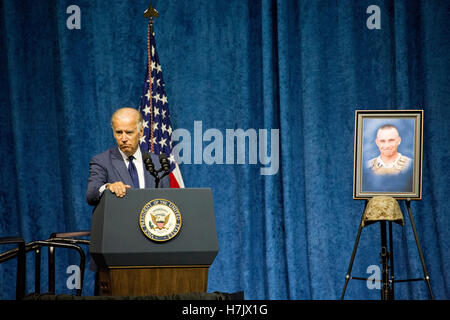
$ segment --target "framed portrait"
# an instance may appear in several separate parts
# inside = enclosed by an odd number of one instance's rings
[[[399,199],[421,200],[422,182],[423,125],[423,110],[356,110],[355,115],[354,162],[353,199],[367,199],[377,196],[389,196]]]

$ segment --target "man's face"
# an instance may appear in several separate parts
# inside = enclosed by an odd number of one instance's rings
[[[401,139],[398,132],[395,128],[389,128],[387,129],[383,129],[379,130],[377,134],[376,143],[380,151],[381,155],[388,157],[395,155],[397,153],[397,149],[401,142]]]
[[[143,128],[140,130],[138,130],[137,120],[136,116],[132,115],[124,115],[120,117],[116,117],[113,121],[112,125],[113,127],[114,137],[120,150],[128,156],[133,155],[136,151],[139,145],[139,140],[143,134]]]

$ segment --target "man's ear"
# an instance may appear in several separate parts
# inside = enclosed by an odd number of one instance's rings
[[[378,139],[375,139],[375,142],[378,148],[379,148]]]

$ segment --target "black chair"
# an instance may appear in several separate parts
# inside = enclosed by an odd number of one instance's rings
[[[85,245],[89,245],[91,240],[83,239],[79,239],[82,237],[90,237],[90,231],[77,231],[75,232],[64,232],[52,233],[47,241],[52,243],[56,245],[48,245],[48,290],[50,294],[55,294],[55,247],[59,246],[56,244],[65,244],[76,245],[80,244]],[[83,261],[80,265],[80,275],[81,279],[80,282],[81,284],[80,289],[77,289],[76,294],[77,296],[81,296],[85,271],[85,256],[83,251]]]
[[[81,247],[73,243],[69,243],[54,241],[51,239],[46,240],[39,240],[30,242],[26,244],[25,249],[26,252],[33,251],[35,252],[35,290],[34,294],[40,294],[40,284],[41,262],[41,248],[45,246],[51,248],[57,247],[75,250],[79,254],[80,258],[80,262],[79,266],[80,270],[80,285],[81,283],[80,289],[76,289],[76,295],[81,297],[84,274],[85,264],[85,253]],[[55,294],[54,289],[54,273],[53,276],[53,292],[48,292],[51,294]]]
[[[23,238],[17,237],[7,237],[3,238],[0,238],[0,244],[12,244],[17,243],[18,247],[0,254],[0,263],[5,262],[18,256],[16,289],[16,299],[19,300],[25,298],[26,272],[26,253],[33,251],[35,252],[35,289],[33,294],[38,295],[40,294],[41,254],[41,249],[45,246],[53,248],[57,247],[69,249],[77,251],[80,256],[80,273],[81,278],[80,285],[81,283],[80,289],[76,289],[76,295],[81,296],[84,273],[85,265],[85,255],[83,250],[77,245],[73,243],[67,243],[63,241],[58,241],[58,239],[40,240],[34,241],[27,243],[24,242]],[[53,282],[53,288],[54,286],[54,280]]]
[[[4,252],[0,254],[0,263],[2,263],[17,257],[18,261],[17,262],[16,289],[16,299],[21,300],[25,295],[26,271],[26,258],[25,243],[23,238],[19,237],[2,237],[0,240],[0,245],[9,244],[17,244],[17,248]]]

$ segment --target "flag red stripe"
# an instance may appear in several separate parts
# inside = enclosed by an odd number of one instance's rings
[[[180,187],[177,180],[173,174],[172,172],[169,174],[170,188],[180,188]]]

